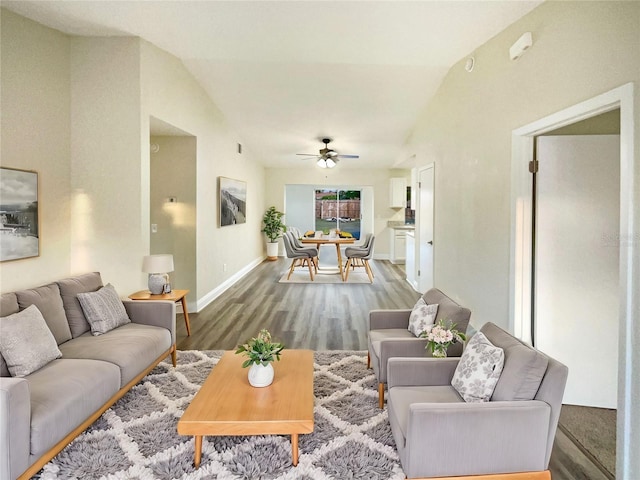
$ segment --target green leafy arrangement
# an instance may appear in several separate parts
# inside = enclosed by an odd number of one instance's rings
[[[244,354],[249,358],[242,365],[243,369],[253,364],[267,366],[268,362],[280,361],[280,354],[285,347],[282,343],[272,342],[271,334],[266,329],[262,329],[256,337],[252,338],[246,343],[237,347],[236,354]]]
[[[287,228],[285,224],[281,220],[285,213],[280,212],[272,205],[265,213],[263,217],[263,228],[261,232],[265,233],[270,243],[275,243],[279,237],[281,237],[283,232],[286,232]]]

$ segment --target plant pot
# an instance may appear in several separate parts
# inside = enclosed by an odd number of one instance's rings
[[[276,242],[268,242],[266,243],[267,249],[267,260],[274,261],[278,259],[278,243]]]
[[[248,380],[251,386],[256,387],[264,387],[268,386],[273,382],[274,374],[274,370],[272,364],[268,363],[266,367],[260,364],[254,364],[249,368],[248,375]]]

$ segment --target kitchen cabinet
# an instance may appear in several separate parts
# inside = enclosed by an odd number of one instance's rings
[[[398,264],[404,264],[406,255],[406,239],[407,229],[393,228],[390,234],[391,235],[390,242],[390,259],[391,263]]]
[[[390,187],[389,204],[390,208],[405,208],[406,206],[407,200],[406,196],[407,192],[407,183],[406,178],[400,177],[394,177],[390,179]]]

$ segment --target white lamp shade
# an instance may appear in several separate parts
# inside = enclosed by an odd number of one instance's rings
[[[159,254],[155,255],[148,255],[143,258],[143,262],[142,271],[146,273],[165,273],[174,271],[174,263],[172,254]]]

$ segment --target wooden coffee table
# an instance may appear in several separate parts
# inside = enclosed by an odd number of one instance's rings
[[[178,422],[177,430],[180,435],[193,435],[195,444],[195,467],[199,467],[201,460],[203,436],[291,434],[292,462],[295,467],[298,463],[298,435],[312,433],[314,428],[313,359],[313,352],[309,350],[283,350],[280,361],[274,362],[275,377],[273,383],[267,387],[258,388],[250,386],[247,379],[248,369],[241,366],[247,358],[232,351],[226,351]]]

